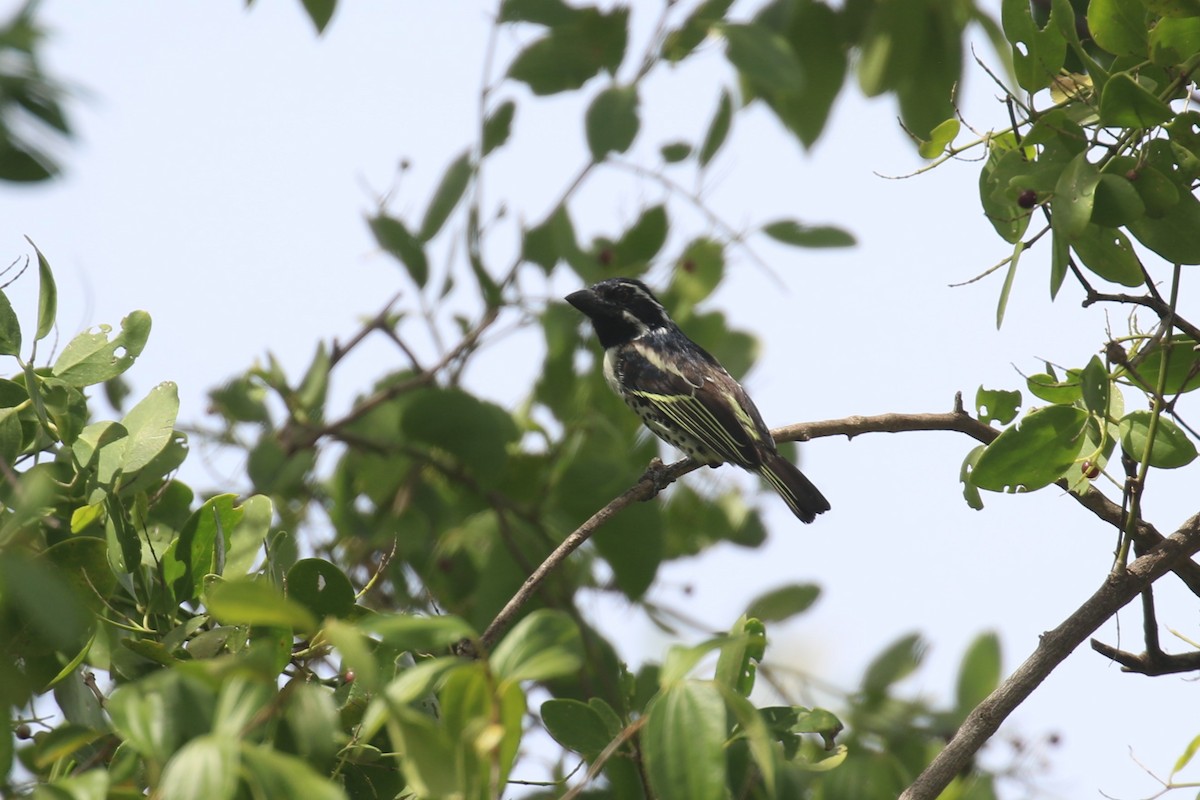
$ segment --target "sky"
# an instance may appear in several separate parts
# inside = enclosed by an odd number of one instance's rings
[[[363,220],[387,193],[392,211],[418,216],[446,165],[466,147],[475,125],[491,3],[343,3],[324,37],[318,38],[296,1],[100,5],[82,0],[44,0],[41,19],[53,34],[45,50],[47,68],[78,88],[71,110],[79,138],[63,152],[66,176],[42,187],[0,186],[0,242],[6,263],[27,253],[26,234],[50,257],[60,288],[60,347],[76,332],[144,308],[155,320],[150,344],[128,376],[138,398],[163,379],[179,383],[182,421],[203,426],[208,390],[271,353],[298,376],[323,338],[347,337],[405,283],[398,266],[376,247]],[[860,245],[847,250],[798,250],[757,240],[752,247],[771,270],[742,255],[731,262],[729,279],[710,304],[761,339],[763,356],[746,383],[769,425],[865,414],[950,410],[956,390],[971,404],[976,387],[1016,388],[1046,360],[1081,367],[1126,320],[1079,306],[1080,291],[1069,285],[1050,303],[1045,252],[1033,251],[1022,260],[1003,329],[994,325],[1001,275],[951,290],[1009,254],[977,206],[978,162],[952,163],[916,178],[890,181],[923,165],[900,129],[891,99],[865,100],[850,86],[817,148],[806,154],[761,108],[736,116],[731,140],[705,176],[705,195],[715,212],[738,229],[784,217],[851,229]],[[965,646],[982,630],[1000,633],[1006,674],[1104,581],[1115,535],[1057,488],[1020,496],[985,495],[986,511],[971,511],[961,499],[958,470],[973,442],[953,433],[913,433],[818,440],[802,446],[803,468],[834,505],[815,525],[802,528],[776,498],[763,497],[771,541],[757,551],[726,547],[663,569],[654,596],[722,629],[757,593],[793,581],[818,581],[825,591],[812,611],[772,631],[768,655],[843,688],[854,687],[871,657],[903,634],[919,630],[931,645],[925,665],[904,689],[947,700]],[[1138,762],[1163,776],[1197,730],[1181,704],[1186,678],[1129,676],[1084,647],[1068,659],[1002,729],[1001,736],[1035,743],[1054,733],[1060,744],[1035,748],[1022,762],[1040,797],[1147,797],[1158,788]],[[513,140],[489,165],[484,191],[515,220],[540,220],[587,157],[580,118],[594,85],[581,98],[534,99],[520,86],[503,84],[497,96],[518,101]],[[663,142],[699,138],[730,75],[712,46],[696,63],[654,76],[641,97],[645,121],[631,157],[650,159]],[[587,186],[573,210],[582,237],[619,230],[660,192],[615,171]],[[541,356],[536,339],[516,336],[484,352],[466,379],[473,388],[508,406],[519,400]],[[667,642],[648,622],[609,596],[583,601],[631,662],[661,658]],[[331,387],[334,405],[343,409],[382,371],[403,366],[393,347],[374,342],[357,353]],[[1145,496],[1146,516],[1168,533],[1192,512],[1185,475],[1165,475]],[[1007,124],[996,86],[973,67],[963,86],[962,115],[980,131]],[[1194,603],[1167,579],[1158,590],[1162,623],[1194,637]],[[195,447],[183,478],[199,486],[226,485],[237,469]],[[1100,639],[1140,651],[1140,617],[1133,607],[1102,629]],[[632,50],[643,48],[658,2],[637,0]],[[504,31],[498,36],[498,64],[530,37],[530,31]],[[684,213],[671,236],[675,246],[703,230],[703,219]],[[17,309],[28,308],[36,280],[11,288]],[[563,276],[546,285],[547,300],[579,287]],[[1026,797],[1030,790],[1019,780],[1005,784],[1004,798]],[[1006,763],[1007,745],[992,744],[988,758]],[[703,480],[743,480],[727,468]],[[649,280],[665,284],[668,268],[658,267]],[[1188,649],[1164,634],[1168,649]]]

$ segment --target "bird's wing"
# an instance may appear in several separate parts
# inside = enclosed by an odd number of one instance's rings
[[[653,408],[725,461],[752,467],[762,463],[757,447],[762,444],[765,428],[753,404],[739,384],[718,365],[665,359],[660,357],[655,349],[634,344],[641,356],[636,369],[627,370],[624,376],[625,387],[629,393],[650,403]]]

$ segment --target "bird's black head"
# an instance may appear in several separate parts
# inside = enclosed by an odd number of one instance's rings
[[[669,327],[673,324],[662,305],[642,281],[625,278],[613,278],[599,282],[590,288],[572,293],[565,298],[571,304],[590,318],[602,346],[606,348],[627,342],[653,329]]]

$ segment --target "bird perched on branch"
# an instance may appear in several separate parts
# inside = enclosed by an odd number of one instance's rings
[[[670,318],[662,304],[641,281],[615,277],[568,295],[565,299],[590,319],[604,351],[603,371],[609,386],[633,409],[652,432],[696,460],[713,467],[728,462],[760,475],[774,488],[801,522],[809,523],[831,507],[827,499],[801,471],[777,452],[776,444],[751,398],[714,357],[688,338]]]

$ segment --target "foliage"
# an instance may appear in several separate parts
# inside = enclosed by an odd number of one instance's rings
[[[0,24],[0,181],[27,183],[47,180],[58,173],[59,168],[51,153],[52,140],[70,137],[72,132],[63,104],[65,93],[63,88],[42,70],[38,51],[45,35],[35,22],[35,0],[29,0],[6,22]]]
[[[765,220],[748,234],[711,217],[712,226],[669,238],[681,206],[704,206],[673,174],[700,174],[721,155],[737,118],[751,103],[766,107],[804,148],[817,141],[852,63],[863,92],[893,95],[920,151],[938,164],[970,148],[986,148],[980,202],[1012,253],[997,315],[1001,321],[1021,254],[1048,242],[1051,294],[1071,275],[1093,302],[1135,303],[1157,314],[1152,331],[1131,331],[1081,368],[1030,376],[1025,389],[1048,404],[1017,419],[1021,393],[980,390],[978,419],[1008,427],[963,466],[968,498],[980,505],[980,490],[1036,489],[1061,480],[1083,493],[1122,444],[1130,531],[1149,470],[1186,467],[1197,452],[1177,402],[1200,383],[1196,331],[1178,311],[1179,263],[1198,263],[1195,182],[1200,173],[1195,113],[1181,109],[1200,50],[1189,5],[1092,0],[1085,39],[1066,0],[1039,22],[1024,0],[1005,0],[1001,29],[967,0],[857,2],[774,0],[735,20],[727,0],[667,4],[646,53],[630,53],[630,7],[569,5],[561,0],[503,0],[496,20],[523,43],[501,76],[483,86],[483,119],[418,216],[401,217],[382,204],[365,222],[419,302],[384,305],[346,345],[319,343],[304,375],[291,377],[271,358],[210,393],[222,443],[245,456],[247,486],[199,495],[175,476],[189,451],[173,383],[162,383],[114,420],[96,421],[89,393],[99,386],[123,410],[122,375],[134,365],[152,330],[146,311],[76,337],[46,366],[37,349],[56,324],[57,291],[48,260],[35,248],[40,294],[33,337],[0,293],[0,353],[17,365],[0,387],[0,642],[0,691],[19,746],[0,745],[8,794],[30,786],[72,797],[496,797],[506,793],[536,728],[561,745],[544,796],[891,798],[911,783],[1000,679],[999,642],[985,633],[966,652],[950,709],[902,698],[895,686],[919,667],[925,646],[915,633],[883,649],[836,713],[787,700],[759,708],[750,699],[767,661],[768,627],[804,612],[818,596],[812,585],[768,590],[721,634],[668,649],[661,662],[630,669],[575,605],[580,590],[617,592],[667,624],[671,616],[644,599],[661,565],[725,542],[754,548],[766,538],[761,515],[738,488],[709,494],[678,484],[670,501],[626,507],[548,577],[513,620],[501,611],[548,554],[639,479],[657,449],[607,386],[578,316],[562,302],[535,303],[528,283],[562,272],[584,282],[674,265],[662,295],[675,318],[738,377],[753,363],[755,340],[703,306],[724,278],[730,252],[758,235],[797,247],[849,246],[854,237],[834,225],[789,219]],[[521,107],[569,91],[588,99],[580,126],[588,157],[535,224],[512,223],[480,199],[481,177],[515,132]],[[656,143],[654,164],[625,160],[639,136],[642,81],[717,47],[729,63],[728,79],[708,125],[691,139]],[[964,29],[976,23],[1002,47],[1025,94],[1012,96],[1013,128],[959,146],[952,92],[961,78]],[[472,391],[462,377],[506,324],[528,328],[546,343],[538,380],[514,410]],[[604,171],[656,188],[625,229],[581,241],[571,203],[582,185]],[[328,408],[329,387],[348,351],[377,331],[392,340],[408,364],[380,378],[344,415]],[[993,798],[994,775],[970,764],[945,797]],[[1167,299],[1141,257],[1141,247],[1174,267]],[[507,260],[494,237],[502,224],[518,224],[519,253]],[[331,23],[334,1],[303,3],[319,32]],[[1135,299],[1095,291],[1100,280],[1147,291]],[[1124,388],[1146,397],[1148,407],[1125,412]],[[1024,239],[1035,213],[1045,224]]]

